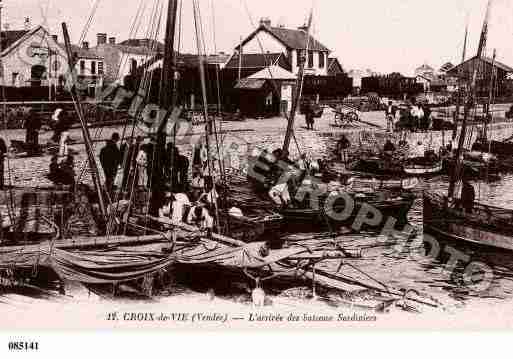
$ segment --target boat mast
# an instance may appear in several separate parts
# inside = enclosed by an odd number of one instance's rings
[[[306,32],[306,46],[305,50],[297,49],[302,54],[298,58],[300,62],[299,64],[299,68],[294,95],[294,101],[293,101],[284,142],[282,150],[285,156],[288,153],[291,139],[293,134],[294,128],[295,115],[301,99],[302,90],[305,65],[308,54],[310,38],[310,32],[312,23],[313,13],[313,9],[312,9],[308,20]]]
[[[175,75],[176,67],[176,58],[174,49],[176,24],[178,8],[178,0],[169,0],[168,5],[166,26],[164,55],[162,69],[162,75],[160,87],[159,105],[161,109],[169,112],[176,106],[177,98],[175,94],[177,85],[176,83],[177,79]],[[166,146],[167,135],[166,130],[169,117],[167,115],[157,129],[157,139],[154,162],[155,170],[152,182],[152,196],[156,195],[163,190],[163,182],[165,165],[164,165]],[[153,211],[158,210],[152,206]]]
[[[464,115],[462,122],[462,126],[458,146],[456,153],[456,163],[455,168],[451,177],[448,193],[448,198],[453,199],[456,184],[461,175],[463,148],[467,130],[467,122],[470,111],[474,103],[476,90],[477,75],[479,62],[482,59],[487,40],[489,19],[492,0],[489,0],[487,6],[486,13],[476,57],[474,59],[472,76],[470,79],[470,85],[466,97]]]
[[[493,54],[493,56],[491,66],[490,79],[488,99],[485,116],[485,119],[483,128],[484,132],[483,134],[485,139],[488,139],[488,120],[490,120],[491,122],[492,117],[490,108],[491,108],[493,96],[495,80],[496,72],[495,74],[496,54],[496,49],[494,49]]]
[[[76,86],[75,81],[76,77],[75,68],[75,61],[71,46],[69,34],[66,23],[62,22],[62,26],[68,63],[69,73],[72,78],[72,82],[70,88],[70,93],[71,93],[80,123],[84,140],[90,170],[94,185],[97,192],[101,212],[104,217],[107,217],[106,203],[105,203],[104,192],[94,154],[94,149],[85,118],[84,112]]]
[[[454,128],[452,136],[452,140],[456,139],[457,133],[457,128],[459,120],[461,103],[462,98],[463,94],[462,84],[459,80],[458,83],[458,89],[457,100],[454,119]],[[466,56],[468,37],[468,29],[469,25],[468,13],[467,16],[465,30],[464,41],[462,53],[462,58],[461,63],[463,64],[465,62]]]
[[[469,22],[468,15],[467,13],[467,18],[465,30],[464,40],[462,58],[462,63],[464,62],[466,58],[466,54],[468,37],[468,32]]]
[[[176,78],[175,74],[176,68],[176,57],[174,49],[175,39],[176,23],[178,8],[178,0],[169,0],[168,5],[168,12],[166,25],[165,42],[164,54],[162,70],[162,83],[161,81],[159,104],[164,110],[172,110],[176,104],[177,100],[175,95],[176,87]],[[167,119],[158,130],[162,132],[165,127]]]

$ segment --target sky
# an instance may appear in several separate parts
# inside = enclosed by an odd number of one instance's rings
[[[469,23],[469,41],[467,56],[475,54],[484,17],[487,0],[312,0],[198,0],[200,4],[204,34],[208,52],[221,51],[231,53],[240,40],[250,34],[262,17],[269,17],[273,24],[280,24],[294,28],[304,23],[312,6],[314,10],[313,35],[321,42],[333,51],[333,55],[338,57],[345,70],[358,69],[370,69],[381,73],[400,72],[406,75],[412,75],[415,68],[425,63],[437,68],[449,61],[455,64],[461,62],[465,25]],[[65,21],[69,26],[73,42],[78,43],[95,0],[3,0],[3,24],[8,23],[10,29],[22,28],[25,16],[30,17],[33,25],[42,23],[62,39],[60,23]],[[93,46],[96,42],[96,33],[103,32],[120,40],[128,39],[139,5],[145,8],[136,37],[145,37],[151,16],[151,8],[160,2],[167,4],[167,0],[99,0],[99,5],[87,34],[87,38]],[[513,0],[494,0],[491,17],[487,52],[491,54],[497,48],[497,59],[513,67]],[[195,52],[194,22],[192,8],[192,0],[183,0],[181,49],[185,52]],[[163,20],[161,34],[164,27]]]

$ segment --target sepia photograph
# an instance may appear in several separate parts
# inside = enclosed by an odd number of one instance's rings
[[[508,0],[398,0],[353,2],[322,0],[0,0],[0,328],[4,330],[135,329],[180,330],[285,329],[512,330],[513,321],[513,3]],[[33,338],[8,342],[9,352],[39,351],[39,343]]]

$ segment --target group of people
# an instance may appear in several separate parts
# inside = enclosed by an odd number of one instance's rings
[[[215,220],[218,209],[219,196],[214,178],[206,172],[203,160],[194,160],[192,168],[192,179],[189,183],[188,175],[190,164],[188,158],[180,153],[179,149],[171,142],[167,144],[164,157],[160,163],[163,167],[156,163],[156,142],[151,139],[145,142],[142,136],[119,147],[120,137],[118,133],[114,133],[101,150],[100,155],[100,160],[105,176],[106,187],[111,194],[116,186],[131,190],[140,189],[152,189],[152,182],[156,180],[156,176],[163,176],[163,197],[157,206],[159,217],[171,219],[174,223],[185,223],[196,226],[211,233],[215,228]]]
[[[412,131],[418,131],[416,130],[427,131],[432,127],[432,112],[429,106],[424,106],[417,104],[413,101],[404,109],[402,109],[394,105],[391,100],[388,104],[386,111],[387,129],[388,132],[393,132],[399,129],[406,129]]]
[[[296,200],[296,195],[299,190],[315,185],[311,179],[321,177],[325,166],[324,160],[309,160],[305,154],[301,154],[295,162],[290,161],[287,155],[278,149],[270,153],[264,151],[260,156],[260,161],[267,165],[269,169],[267,176],[270,183],[270,189],[268,193],[269,198],[274,202],[277,207],[282,208],[302,206]],[[281,165],[277,165],[279,161],[282,161]],[[305,200],[303,195],[303,201]]]
[[[120,135],[114,132],[100,152],[100,162],[102,166],[105,177],[105,185],[109,193],[113,193],[114,187],[124,188],[129,184],[129,189],[133,189],[141,187],[148,189],[152,188],[157,180],[172,188],[186,187],[188,183],[188,174],[189,162],[186,156],[182,155],[177,147],[172,142],[168,143],[163,157],[157,164],[156,142],[153,138],[145,142],[144,138],[139,136],[120,145]]]
[[[166,192],[164,205],[159,209],[159,216],[162,218],[167,218],[171,219],[173,223],[186,223],[197,227],[201,230],[211,233],[215,230],[216,224],[215,218],[218,212],[218,203],[219,195],[215,189],[214,182],[210,176],[204,179],[204,187],[200,189],[196,187],[193,193],[188,194],[185,188],[178,188],[173,191]]]

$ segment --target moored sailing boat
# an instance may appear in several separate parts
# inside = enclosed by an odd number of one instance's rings
[[[513,226],[511,225],[513,217],[513,211],[484,205],[480,203],[462,203],[462,198],[456,198],[456,182],[467,174],[463,170],[463,149],[466,138],[467,122],[475,93],[477,73],[477,68],[474,68],[468,91],[458,148],[456,154],[455,170],[452,175],[448,195],[444,196],[428,192],[424,192],[424,216],[423,220],[425,232],[457,241],[463,241],[512,250],[513,246]],[[489,0],[478,50],[478,58],[482,56],[486,42],[490,10],[493,1]]]
[[[380,220],[364,228],[368,230],[381,231],[390,216],[400,224],[407,224],[407,215],[414,201],[414,195],[410,192],[399,190],[382,190],[372,193],[350,189],[339,182],[336,188],[330,188],[327,183],[313,176],[308,165],[306,169],[300,169],[289,160],[289,149],[294,133],[295,116],[301,102],[306,58],[310,44],[310,32],[313,15],[313,9],[309,17],[305,32],[305,47],[299,59],[299,67],[290,114],[287,119],[287,127],[282,148],[274,151],[264,151],[258,156],[250,160],[250,168],[248,172],[248,180],[262,196],[267,196],[267,191],[277,185],[285,185],[290,193],[291,201],[283,205],[274,204],[275,208],[284,218],[285,222],[293,223],[297,231],[302,226],[316,227],[323,226],[333,227],[346,226],[351,227],[355,219],[362,209],[371,208],[381,216]],[[338,197],[347,195],[349,203]],[[351,212],[341,216],[335,215],[346,212]]]

